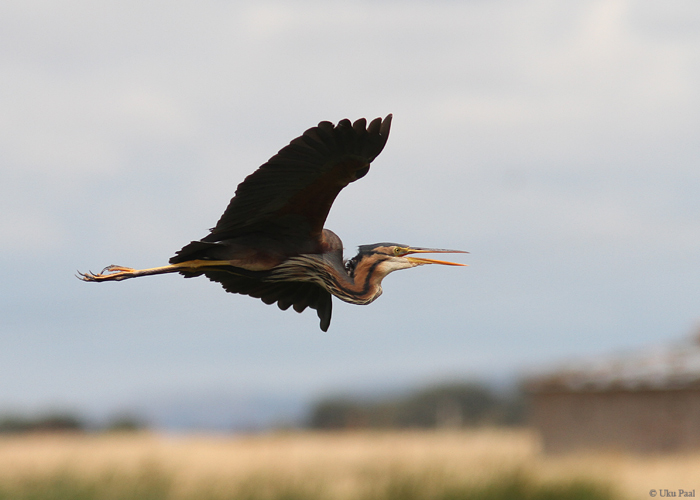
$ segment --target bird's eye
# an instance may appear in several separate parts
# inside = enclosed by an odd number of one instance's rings
[[[397,247],[394,249],[394,253],[397,255],[399,255],[403,253],[403,249],[399,247]]]

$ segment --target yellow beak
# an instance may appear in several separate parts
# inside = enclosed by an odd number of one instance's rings
[[[467,266],[467,264],[456,263],[447,261],[414,257],[405,257],[411,262],[418,264],[436,264],[456,266]],[[417,248],[408,248],[403,256],[421,253],[470,253],[463,251],[455,250],[439,249]]]

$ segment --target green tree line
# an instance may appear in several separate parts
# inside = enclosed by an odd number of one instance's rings
[[[387,428],[454,428],[483,425],[519,425],[524,422],[525,412],[523,396],[519,393],[500,394],[484,385],[476,383],[452,383],[426,387],[398,397],[376,398],[330,397],[319,400],[313,407],[308,423],[309,428],[318,429]]]

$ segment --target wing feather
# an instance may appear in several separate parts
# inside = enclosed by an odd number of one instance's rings
[[[195,272],[187,271],[181,273],[187,277],[204,275],[212,281],[220,283],[227,292],[245,295],[261,299],[265,304],[270,305],[277,303],[281,310],[287,310],[290,306],[300,313],[308,307],[315,309],[320,320],[320,327],[325,332],[329,329],[332,313],[332,299],[330,293],[316,284],[305,282],[269,282],[263,281],[252,273],[248,276],[244,275],[245,271],[241,270],[241,274],[222,269],[212,268]]]
[[[323,122],[292,141],[239,185],[234,197],[216,225],[203,241],[220,241],[253,231],[259,233],[279,231],[279,227],[284,227],[286,234],[318,241],[330,208],[338,193],[346,186],[366,174],[370,164],[383,149],[388,138],[391,121],[391,114],[384,119],[376,118],[367,127],[365,118],[352,123],[346,119],[342,120],[335,126],[329,122]]]
[[[227,208],[209,235],[182,248],[169,262],[178,263],[197,259],[212,260],[258,259],[257,264],[273,266],[289,257],[304,253],[339,252],[338,259],[342,260],[342,245],[337,237],[328,231],[324,233],[323,226],[336,196],[344,187],[367,174],[371,163],[382,151],[388,139],[392,114],[383,119],[377,118],[368,123],[363,117],[352,123],[345,118],[335,125],[325,120],[293,140],[243,181],[238,187]],[[299,281],[277,282],[265,281],[265,272],[210,267],[202,270],[180,272],[187,277],[206,275],[210,280],[220,283],[227,292],[253,296],[268,304],[276,303],[283,310],[293,307],[295,311],[302,312],[308,307],[317,310],[323,332],[329,328],[332,312],[331,293],[316,284]]]

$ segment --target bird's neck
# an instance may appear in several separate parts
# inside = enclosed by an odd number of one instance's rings
[[[381,282],[384,276],[378,268],[379,262],[371,263],[360,261],[351,274],[335,258],[326,258],[322,255],[314,254],[306,254],[289,259],[272,270],[269,279],[273,281],[302,281],[315,283],[345,302],[356,304],[369,304],[382,294]]]
[[[332,277],[336,291],[329,289],[329,291],[343,301],[356,304],[369,304],[378,298],[382,293],[381,281],[386,274],[380,272],[379,267],[380,262],[376,262],[372,263],[361,260],[350,274],[345,268],[338,269],[335,265]]]

